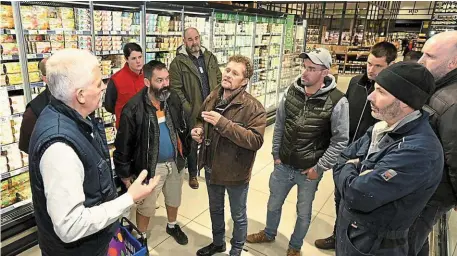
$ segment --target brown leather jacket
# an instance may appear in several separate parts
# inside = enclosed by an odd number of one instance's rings
[[[204,129],[204,139],[201,145],[198,162],[199,170],[206,166],[211,166],[211,184],[222,185],[241,185],[249,182],[251,177],[251,173],[257,151],[261,148],[264,140],[263,138],[266,125],[266,112],[261,103],[248,93],[243,90],[234,97],[223,112],[221,117],[217,124],[213,126],[203,121],[201,114],[197,118],[197,122],[194,128],[199,127]],[[216,103],[223,87],[218,88],[220,89],[213,90],[204,102],[199,112],[214,110]],[[210,138],[207,137],[208,133]]]

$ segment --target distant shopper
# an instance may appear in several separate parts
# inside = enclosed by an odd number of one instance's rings
[[[170,65],[170,86],[180,97],[190,127],[194,126],[196,122],[196,118],[200,116],[200,107],[212,90],[221,85],[221,73],[217,58],[207,49],[201,45],[201,38],[198,30],[192,27],[185,30],[183,41],[184,44],[177,49],[177,55]],[[198,171],[197,168],[197,143],[192,142],[191,152],[188,158],[189,186],[194,189],[198,189],[199,185],[197,178]]]
[[[410,230],[408,243],[410,247],[409,256],[429,256],[429,244],[428,237],[433,227],[437,222],[441,216],[453,208],[457,209],[457,127],[456,123],[457,117],[457,31],[448,31],[435,35],[426,41],[422,50],[424,55],[418,62],[423,65],[433,74],[436,84],[436,91],[432,96],[428,104],[431,109],[432,114],[430,120],[432,125],[440,140],[444,150],[444,158],[445,160],[442,178],[438,188],[421,213]]]
[[[361,75],[356,76],[351,79],[346,95],[349,103],[349,139],[350,143],[354,142],[365,134],[369,127],[370,127],[376,123],[376,119],[371,114],[370,101],[369,103],[368,97],[374,90],[374,80],[381,71],[394,63],[397,56],[397,50],[395,46],[388,42],[379,42],[372,47],[367,61],[367,72]],[[335,223],[333,233],[330,237],[316,240],[315,242],[315,246],[320,249],[335,249],[336,235],[336,219]],[[341,196],[337,190],[335,190],[335,196],[336,216],[338,216],[338,212]]]
[[[407,61],[418,62],[419,60],[422,56],[422,52],[418,51],[411,51],[407,53],[404,57],[403,61]]]
[[[42,255],[67,255],[71,256],[88,255],[107,256],[109,243],[118,227],[117,223],[120,216],[128,212],[135,202],[140,201],[153,191],[160,177],[148,180],[148,185],[144,184],[147,172],[143,171],[122,196],[117,197],[103,125],[99,119],[89,118],[89,114],[101,106],[103,93],[106,87],[102,80],[97,58],[88,51],[76,49],[64,49],[56,52],[46,63],[48,84],[52,96],[49,104],[42,112],[37,121],[30,140],[29,167],[34,213],[38,231],[38,241]]]
[[[116,128],[119,128],[119,125],[121,112],[125,104],[136,94],[144,88],[144,78],[142,70],[144,64],[142,48],[137,43],[128,43],[124,46],[123,51],[126,62],[123,68],[113,75],[110,79],[107,86],[104,105],[105,109],[116,116]]]
[[[29,148],[29,141],[37,120],[43,110],[49,103],[51,94],[49,90],[47,85],[46,70],[46,63],[48,58],[44,58],[39,62],[38,66],[41,78],[46,87],[47,88],[43,91],[27,104],[25,113],[24,112],[20,130],[19,149],[28,154]]]

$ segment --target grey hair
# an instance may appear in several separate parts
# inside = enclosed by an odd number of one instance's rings
[[[76,49],[62,49],[51,56],[46,63],[48,86],[52,95],[57,99],[68,105],[71,103],[75,93],[78,89],[86,88],[92,83],[93,75],[93,70],[99,66],[99,63],[96,57],[90,52],[86,50]]]

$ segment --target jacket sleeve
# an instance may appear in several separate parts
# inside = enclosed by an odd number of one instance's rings
[[[221,86],[222,78],[222,73],[219,67],[219,64],[217,59],[215,55],[213,55],[216,63],[216,68],[217,76],[216,74],[217,80],[217,86]]]
[[[394,201],[416,191],[426,185],[428,181],[437,176],[441,176],[440,170],[438,170],[433,166],[437,159],[442,158],[440,150],[431,151],[425,148],[414,147],[402,144],[399,147],[392,150],[376,163],[373,169],[359,173],[359,169],[357,165],[352,163],[344,164],[339,166],[334,175],[335,184],[349,208],[363,212],[370,212],[381,206]]]
[[[179,97],[183,106],[184,112],[186,115],[190,116],[192,111],[191,105],[187,99],[185,95],[184,86],[182,79],[182,75],[179,69],[176,58],[170,65],[169,73],[170,75],[170,83],[171,89],[175,91]]]
[[[121,178],[127,178],[133,175],[132,170],[132,164],[133,156],[135,148],[136,125],[134,119],[133,113],[130,113],[124,109],[121,115],[119,127],[116,137],[114,145],[115,145],[115,150],[113,155],[113,159],[115,167],[115,171],[117,175]]]
[[[448,168],[448,174],[450,178],[451,184],[453,188],[454,194],[457,198],[457,127],[456,123],[457,117],[457,105],[454,104],[441,116],[438,125],[438,131],[443,148],[444,154],[445,164]]]
[[[288,90],[289,89],[287,89],[279,103],[278,108],[276,111],[276,114],[274,130],[272,145],[272,153],[274,160],[280,159],[279,158],[279,152],[282,141],[284,131],[285,127],[285,100]]]
[[[111,79],[110,79],[107,86],[105,97],[104,106],[107,111],[113,114],[115,114],[115,107],[117,99],[117,90],[115,86],[114,81]]]
[[[239,124],[228,119],[223,116],[222,115],[215,127],[215,131],[220,133],[220,135],[230,140],[238,146],[249,150],[256,151],[261,148],[264,138],[263,138],[266,126],[266,114],[265,110],[262,106],[258,105],[252,113],[245,113],[251,115],[246,127],[243,127]]]
[[[28,107],[24,113],[20,129],[19,148],[21,150],[28,154],[29,145],[31,136],[37,120],[37,118],[30,107]]]
[[[332,168],[341,152],[347,147],[349,140],[349,104],[347,99],[344,96],[335,106],[332,113],[331,118],[331,130],[332,136],[330,139],[330,145],[319,160],[314,169],[320,174],[327,170]]]

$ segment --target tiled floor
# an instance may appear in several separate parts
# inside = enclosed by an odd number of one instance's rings
[[[152,236],[148,242],[152,255],[194,255],[198,249],[212,242],[211,224],[206,187],[203,176],[200,180],[200,187],[197,191],[190,189],[188,185],[184,183],[182,197],[182,204],[179,210],[178,222],[189,237],[189,244],[185,246],[178,245],[165,231],[165,226],[167,221],[163,195],[159,197],[158,203],[160,207],[157,211],[156,217],[151,220]],[[266,128],[265,141],[262,148],[258,151],[253,171],[248,198],[247,211],[248,219],[248,233],[257,232],[265,227],[267,204],[269,193],[268,181],[270,174],[273,170],[273,162],[271,154],[273,125]],[[320,183],[314,200],[312,221],[302,249],[302,254],[314,256],[319,255],[334,255],[334,251],[326,251],[318,250],[314,245],[315,239],[326,237],[332,233],[335,219],[335,209],[333,195],[334,186],[331,173],[326,172]],[[284,255],[287,249],[290,236],[294,228],[296,217],[296,202],[297,192],[295,187],[290,193],[284,205],[277,237],[275,243],[255,245],[246,244],[244,255]],[[230,248],[230,241],[233,225],[231,219],[228,198],[226,197],[225,217],[226,221],[226,240],[228,251]],[[338,86],[342,91],[346,91],[350,78],[339,76]],[[26,256],[35,256],[40,255],[38,245],[19,255]]]

